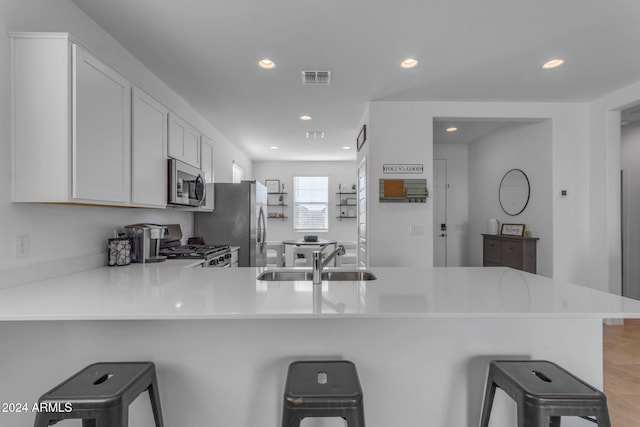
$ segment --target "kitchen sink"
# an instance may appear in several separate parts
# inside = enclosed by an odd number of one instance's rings
[[[257,280],[270,281],[311,281],[313,277],[312,271],[306,270],[267,270],[257,275]],[[376,280],[377,278],[372,272],[365,270],[326,270],[322,272],[322,281],[361,281]]]

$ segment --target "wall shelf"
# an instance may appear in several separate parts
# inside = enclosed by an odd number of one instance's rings
[[[287,192],[267,192],[267,219],[276,219],[284,221],[288,218],[286,215],[286,209],[288,205],[284,202]]]
[[[337,204],[339,215],[335,217],[341,221],[344,217],[344,219],[353,219],[357,218],[356,212],[357,206],[357,192],[337,192],[336,195],[340,196],[355,196],[353,197],[346,197],[344,198],[340,197],[339,203]],[[352,203],[348,203],[351,199]]]

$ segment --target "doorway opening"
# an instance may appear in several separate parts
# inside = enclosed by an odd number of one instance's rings
[[[620,207],[621,235],[622,295],[631,298],[640,299],[640,255],[640,208],[640,103],[621,110],[620,129]]]
[[[502,223],[526,224],[534,237],[538,237],[538,274],[552,275],[552,180],[549,168],[551,161],[551,121],[547,119],[503,118],[435,117],[433,121],[433,240],[434,266],[471,267],[483,265],[483,234],[488,232],[488,221],[494,217]],[[523,170],[531,181],[531,201],[525,210],[517,216],[510,216],[501,209],[498,196],[500,182],[506,172],[515,168]]]

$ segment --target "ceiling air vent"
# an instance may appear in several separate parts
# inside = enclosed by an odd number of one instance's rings
[[[330,85],[331,81],[331,71],[302,71],[302,85]]]
[[[323,139],[325,136],[325,132],[323,131],[307,131],[306,134],[306,138],[309,139]]]

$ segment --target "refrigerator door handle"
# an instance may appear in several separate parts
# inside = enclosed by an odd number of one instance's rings
[[[262,250],[266,250],[266,238],[267,240],[266,231],[266,216],[263,212],[262,219],[263,223],[262,234],[263,232],[262,244],[263,246]]]
[[[266,237],[266,229],[265,218],[263,208],[261,205],[259,212],[258,223],[258,231],[257,236],[258,242],[260,245],[260,252],[264,251],[263,250],[264,244]]]

